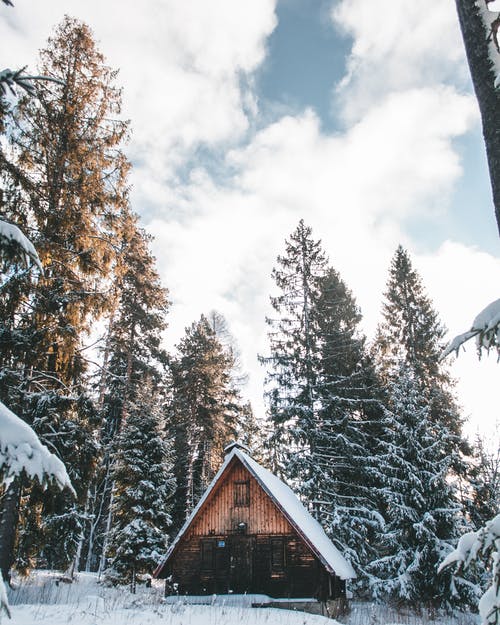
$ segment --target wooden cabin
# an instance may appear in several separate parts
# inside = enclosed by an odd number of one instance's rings
[[[355,577],[354,570],[328,538],[322,528],[305,509],[291,489],[269,471],[261,466],[237,443],[228,447],[224,463],[170,547],[164,560],[155,571],[154,577],[167,579],[167,595],[174,588],[180,594],[194,595],[235,593],[262,594],[275,598],[312,598],[322,601],[344,597],[346,580]]]

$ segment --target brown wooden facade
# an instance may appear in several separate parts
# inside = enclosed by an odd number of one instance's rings
[[[323,601],[345,596],[345,582],[334,574],[328,572],[298,528],[293,527],[282,511],[238,458],[234,457],[166,560],[155,573],[157,577],[168,578],[167,589],[176,588],[177,593],[190,595],[238,593],[264,594],[276,598],[288,597],[295,598],[313,597]]]

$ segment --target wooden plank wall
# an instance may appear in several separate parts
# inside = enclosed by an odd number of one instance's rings
[[[254,535],[263,534],[273,534],[284,535],[295,534],[294,530],[256,480],[239,461],[230,467],[223,480],[211,495],[188,532],[192,536],[223,535],[234,532],[239,523],[247,523],[246,534]],[[246,481],[250,482],[250,506],[235,506],[233,485],[235,481]]]

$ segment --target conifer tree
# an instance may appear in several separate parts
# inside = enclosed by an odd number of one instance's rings
[[[81,498],[86,489],[83,485],[93,444],[89,412],[85,410],[86,366],[83,349],[86,334],[109,305],[110,271],[116,258],[113,245],[116,216],[127,201],[126,179],[128,164],[120,149],[127,134],[127,124],[119,119],[121,95],[113,83],[116,73],[107,68],[87,25],[66,17],[41,53],[40,72],[60,81],[33,85],[33,97],[22,98],[18,106],[3,118],[11,145],[9,160],[2,151],[2,174],[7,178],[6,193],[2,199],[2,214],[8,218],[16,214],[16,224],[29,226],[28,233],[36,244],[45,272],[37,278],[21,274],[8,284],[7,308],[2,314],[0,365],[5,374],[0,382],[2,395],[23,418],[32,423],[32,407],[41,403],[48,406],[45,419],[34,424],[45,442],[64,459],[72,476],[83,487],[78,493]],[[0,549],[6,560],[11,560],[19,496],[3,502],[0,532]],[[61,504],[56,510],[50,502],[52,518],[65,518],[65,509],[74,505],[58,496]],[[50,495],[49,491],[43,498],[42,509]]]
[[[381,529],[383,521],[379,513],[380,481],[379,459],[383,412],[380,389],[373,365],[365,349],[365,339],[359,329],[361,315],[351,292],[336,271],[330,268],[320,282],[320,296],[314,308],[320,348],[320,372],[317,383],[317,391],[319,407],[314,436],[316,440],[311,452],[312,480],[301,487],[302,495],[312,503],[315,514],[322,522],[328,534],[341,551],[350,559],[358,573],[358,587],[365,586],[365,566],[375,555],[374,537]]]
[[[165,553],[171,521],[170,512],[174,488],[172,443],[164,438],[161,413],[162,405],[155,388],[155,384],[143,377],[142,389],[136,391],[135,400],[129,403],[127,420],[115,442],[117,450],[112,472],[114,486],[113,511],[113,523],[109,541],[108,557],[110,564],[106,572],[106,579],[116,583],[135,582],[136,575],[147,573],[151,574]]]
[[[167,410],[167,424],[175,442],[175,474],[177,486],[173,516],[174,528],[178,530],[223,461],[224,449],[235,437],[238,415],[242,409],[239,394],[232,381],[233,358],[231,352],[224,348],[206,317],[202,315],[199,320],[186,329],[185,335],[177,346],[177,354],[172,359],[171,365],[172,381],[172,397]]]
[[[430,403],[431,419],[447,427],[450,434],[450,443],[455,449],[461,446],[467,448],[461,436],[463,420],[452,393],[453,382],[441,358],[445,330],[440,321],[430,299],[426,294],[420,277],[413,267],[408,252],[399,245],[391,262],[384,303],[382,309],[382,321],[378,327],[374,345],[374,351],[379,373],[385,382],[390,381],[392,373],[397,372],[401,362],[406,363],[413,371]]]
[[[351,293],[336,271],[330,268],[320,243],[313,240],[311,230],[301,222],[286,244],[286,255],[278,258],[279,268],[272,273],[281,294],[270,299],[277,317],[268,321],[271,356],[260,359],[267,367],[268,396],[270,415],[273,428],[268,444],[277,461],[274,468],[291,482],[317,518],[322,521],[331,538],[362,574],[363,567],[369,557],[369,538],[380,521],[375,494],[376,470],[374,455],[377,443],[378,403],[373,369],[365,353],[364,340],[358,329],[361,316]]]
[[[110,318],[108,336],[104,349],[103,370],[99,384],[101,425],[100,436],[103,454],[100,465],[88,493],[88,503],[91,518],[85,533],[86,548],[84,554],[86,570],[93,570],[104,565],[106,546],[106,536],[111,526],[111,504],[113,485],[112,470],[115,454],[120,451],[116,437],[128,418],[129,405],[136,405],[138,396],[143,396],[142,391],[145,379],[155,386],[158,402],[164,401],[165,386],[162,382],[167,361],[161,342],[166,325],[166,314],[168,310],[167,290],[162,286],[156,267],[156,262],[149,249],[150,237],[137,225],[137,217],[126,210],[122,217],[121,239],[118,243],[119,254],[115,271],[117,306]]]
[[[298,226],[285,243],[285,255],[277,257],[277,267],[273,269],[272,276],[279,290],[276,296],[270,297],[275,317],[266,319],[269,329],[270,356],[259,358],[267,369],[266,383],[268,388],[266,392],[273,429],[269,444],[274,460],[274,470],[293,480],[303,468],[304,455],[310,452],[312,443],[311,438],[316,428],[316,411],[318,406],[317,383],[320,367],[320,349],[318,343],[319,337],[314,324],[313,309],[320,295],[320,283],[327,270],[327,259],[320,242],[312,239],[312,230],[301,220]]]
[[[472,495],[467,507],[471,520],[473,528],[477,530],[483,526],[494,517],[500,508],[500,445],[495,449],[491,449],[483,438],[477,435],[473,448],[473,463],[470,472],[470,482],[472,490]]]
[[[460,504],[455,496],[455,487],[448,479],[454,461],[447,450],[449,433],[446,427],[433,421],[429,402],[422,391],[419,379],[408,364],[402,362],[394,373],[388,392],[388,403],[385,422],[386,434],[383,449],[379,459],[385,479],[385,487],[383,493],[385,526],[379,537],[381,557],[374,559],[368,567],[372,595],[377,599],[397,603],[405,603],[416,607],[420,604],[447,608],[471,606],[475,601],[474,589],[471,583],[459,577],[453,578],[450,572],[438,575],[437,568],[444,555],[451,550],[465,525]]]
[[[384,437],[384,461],[381,465],[381,477],[385,487],[384,515],[390,531],[378,538],[385,551],[385,557],[374,561],[370,568],[380,580],[372,580],[376,594],[379,588],[394,601],[413,602],[419,598],[436,605],[467,604],[471,599],[466,584],[454,587],[451,579],[436,576],[437,563],[451,543],[458,538],[465,525],[464,511],[455,491],[449,484],[450,478],[464,478],[467,467],[462,452],[469,449],[461,435],[462,418],[452,393],[452,381],[440,358],[444,330],[406,251],[400,245],[392,259],[382,313],[383,319],[377,330],[374,351],[387,400],[386,427]]]

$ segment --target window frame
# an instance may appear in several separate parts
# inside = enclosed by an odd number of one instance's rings
[[[246,480],[237,480],[233,482],[233,501],[234,507],[250,507],[250,480],[248,479]]]

